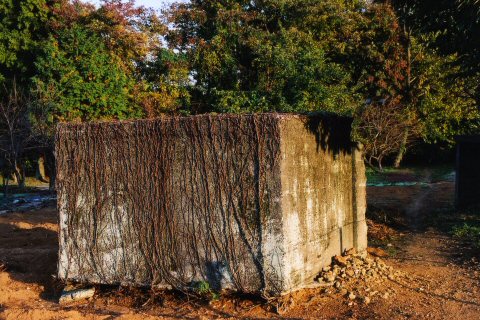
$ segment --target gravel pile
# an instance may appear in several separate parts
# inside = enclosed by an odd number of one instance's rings
[[[348,251],[343,255],[334,257],[330,266],[325,267],[316,279],[320,286],[324,287],[324,293],[328,294],[338,292],[348,300],[349,306],[359,302],[367,304],[376,298],[388,299],[396,295],[396,290],[385,285],[391,282],[402,282],[408,277],[401,272],[393,270],[393,267],[386,265],[384,261],[378,257],[373,258],[362,256],[353,249]]]

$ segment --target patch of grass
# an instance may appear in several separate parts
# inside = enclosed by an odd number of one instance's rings
[[[387,246],[386,251],[390,257],[395,257],[398,253],[398,252],[397,248],[396,248],[392,246]]]
[[[206,281],[200,281],[195,284],[194,288],[195,292],[201,296],[206,297],[210,300],[217,300],[220,298],[220,294],[216,292],[211,288],[210,284]]]
[[[25,178],[25,186],[28,187],[39,187],[48,186],[48,183],[40,181],[36,177],[28,176],[26,177]],[[11,180],[9,180],[9,186],[11,187],[15,187],[18,185],[15,183]],[[3,183],[3,177],[0,173],[0,185],[2,181]]]
[[[431,211],[431,213],[422,218],[421,223],[424,227],[432,227],[442,232],[447,233],[451,232],[452,228],[456,226],[465,221],[466,217],[457,211],[452,207],[441,208],[435,209]]]
[[[400,170],[405,171],[405,169],[399,169],[387,167],[382,170],[384,171],[379,171],[367,166],[366,169],[366,177],[368,182],[371,183],[383,183],[388,181],[388,175],[390,174],[399,172]]]
[[[453,236],[464,241],[466,241],[472,244],[476,249],[480,249],[480,225],[473,225],[470,223],[464,223],[463,225],[459,226],[455,226],[452,228],[452,232]]]
[[[35,193],[40,191],[44,191],[48,189],[49,185],[48,183],[40,181],[34,177],[26,177],[25,182],[25,188],[19,188],[17,184],[10,181],[7,187],[2,184],[3,179],[0,174],[0,197],[5,196],[4,192],[7,191],[7,195],[11,195],[21,193]]]
[[[454,170],[454,166],[450,164],[444,164],[446,165],[424,166],[416,166],[396,168],[392,167],[386,167],[381,171],[375,170],[370,167],[366,167],[366,175],[368,183],[372,183],[373,184],[389,182],[390,178],[396,176],[395,180],[401,178],[401,176],[409,177],[407,181],[426,182],[437,182],[451,179],[450,175]]]
[[[431,173],[430,180],[434,182],[441,181],[443,181],[447,179],[451,179],[454,178],[449,176],[455,171],[455,168],[453,164],[446,164],[444,165],[439,165],[431,167]]]
[[[203,295],[209,293],[211,289],[209,283],[206,281],[200,281],[196,284],[195,289],[195,291],[200,294]]]

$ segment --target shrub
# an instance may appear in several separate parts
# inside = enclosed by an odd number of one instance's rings
[[[480,226],[475,226],[465,223],[461,226],[455,226],[452,231],[453,235],[457,238],[468,242],[471,242],[475,248],[480,249]]]

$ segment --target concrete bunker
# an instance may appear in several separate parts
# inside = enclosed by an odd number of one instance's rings
[[[135,285],[184,289],[206,280],[214,289],[227,289],[276,295],[309,285],[322,268],[330,263],[333,256],[351,248],[364,253],[367,243],[365,212],[365,174],[361,151],[350,139],[351,118],[329,115],[258,114],[254,115],[205,115],[133,121],[58,125],[56,140],[58,209],[60,225],[58,274],[61,279],[93,283]]]
[[[480,168],[478,160],[480,156],[480,135],[473,135],[471,136],[459,136],[456,140],[457,144],[456,157],[455,204],[457,208],[463,208],[480,205]]]

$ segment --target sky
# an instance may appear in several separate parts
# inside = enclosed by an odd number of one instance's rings
[[[179,2],[181,1],[169,0],[137,0],[134,2],[138,5],[142,5],[146,7],[152,7],[155,9],[161,9],[170,4],[174,2]],[[99,5],[98,4],[102,1],[99,0],[87,0],[88,2]]]

